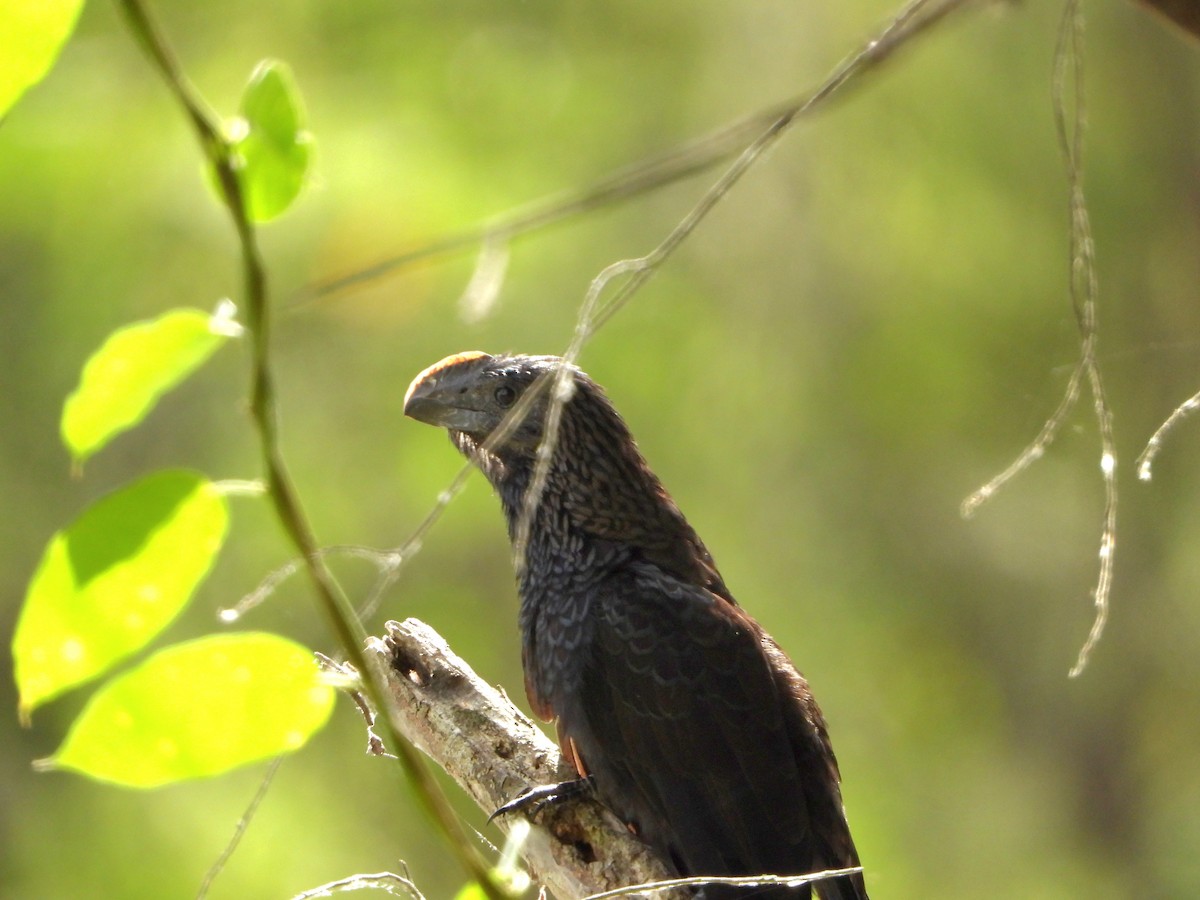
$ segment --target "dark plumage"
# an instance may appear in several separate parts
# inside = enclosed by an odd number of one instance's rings
[[[556,719],[560,745],[581,775],[592,775],[597,796],[685,875],[793,874],[858,865],[858,857],[844,817],[838,771],[821,713],[804,679],[779,647],[734,600],[703,543],[649,469],[626,426],[597,384],[570,366],[571,397],[565,404],[542,495],[529,524],[525,562],[519,573],[520,621],[526,689],[534,711],[547,720]],[[448,429],[454,444],[483,471],[500,496],[512,538],[517,535],[526,492],[532,480],[551,392],[544,389],[520,425],[492,449],[482,445],[508,411],[539,376],[553,374],[560,361],[551,357],[495,356],[474,352],[448,357],[416,376],[405,398],[406,415]],[[866,900],[862,877],[856,875],[822,882],[816,890],[825,900]],[[749,892],[709,887],[704,897],[808,898],[810,889],[760,888]]]

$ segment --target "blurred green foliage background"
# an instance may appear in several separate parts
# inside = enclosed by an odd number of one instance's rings
[[[1091,622],[1102,506],[1098,437],[1086,398],[1050,454],[969,522],[957,514],[961,498],[1009,462],[1056,406],[1078,350],[1067,286],[1067,188],[1053,133],[1050,68],[1061,4],[984,4],[950,21],[837,104],[795,128],[586,351],[581,363],[605,386],[741,599],[806,671],[831,723],[848,809],[875,898],[1174,898],[1200,895],[1200,422],[1173,435],[1149,485],[1135,481],[1132,462],[1158,423],[1200,385],[1200,56],[1195,45],[1127,2],[1089,2],[1087,184],[1099,258],[1102,363],[1115,413],[1122,494],[1112,621],[1084,677],[1065,677]],[[515,241],[500,303],[481,322],[464,321],[457,303],[473,267],[472,253],[415,267],[334,298],[297,305],[295,291],[682,142],[811,86],[892,13],[892,3],[544,2],[171,3],[153,5],[193,81],[220,112],[231,115],[254,63],[273,55],[293,67],[317,142],[315,179],[293,211],[261,233],[279,315],[274,342],[286,453],[322,542],[394,546],[411,533],[461,463],[442,435],[401,418],[402,393],[414,373],[453,350],[561,352],[589,280],[608,262],[648,252],[696,200],[715,172]],[[155,467],[186,465],[223,479],[260,473],[245,406],[246,348],[234,344],[72,480],[56,421],[84,359],[113,328],[177,305],[208,307],[239,290],[235,240],[205,185],[192,133],[109,3],[89,4],[56,69],[0,125],[0,472],[3,494],[0,630],[8,636],[43,544],[93,498]],[[11,680],[1,681],[0,720],[0,897],[190,897],[225,844],[264,770],[140,794],[29,768],[56,747],[88,689],[56,702],[19,730]],[[284,767],[212,897],[281,897],[350,873],[408,866],[428,898],[448,897],[462,879],[389,764],[366,758],[359,716],[343,701],[328,729]],[[411,615],[430,621],[488,679],[521,696],[512,571],[498,506],[478,476],[445,515],[368,627]],[[290,555],[263,501],[235,499],[233,534],[214,575],[159,645],[218,629],[215,617]],[[277,630],[325,651],[332,647],[303,582],[295,579],[236,627]],[[375,573],[360,560],[334,562],[355,597],[368,592]]]

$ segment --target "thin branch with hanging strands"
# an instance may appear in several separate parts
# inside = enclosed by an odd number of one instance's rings
[[[1083,673],[1107,623],[1112,584],[1117,528],[1117,460],[1111,408],[1108,404],[1098,361],[1098,288],[1094,243],[1083,185],[1083,142],[1086,123],[1086,111],[1083,72],[1084,40],[1084,13],[1078,0],[1068,0],[1065,6],[1054,57],[1053,106],[1060,151],[1063,158],[1069,190],[1070,238],[1069,256],[1070,262],[1069,289],[1080,337],[1080,353],[1063,396],[1055,410],[1034,439],[1011,464],[964,500],[960,513],[968,518],[1000,489],[1044,455],[1080,399],[1085,378],[1091,394],[1100,438],[1100,466],[1105,494],[1099,553],[1099,572],[1092,593],[1095,610],[1093,623],[1068,677],[1074,678]]]

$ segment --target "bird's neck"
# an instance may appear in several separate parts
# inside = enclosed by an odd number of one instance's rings
[[[522,517],[537,516],[536,529],[556,538],[635,540],[640,527],[654,522],[659,529],[673,530],[682,517],[669,515],[663,501],[673,512],[675,507],[652,472],[648,468],[623,422],[612,412],[610,418],[601,415],[611,410],[585,410],[576,406],[562,420],[547,462],[540,468],[535,454],[523,453],[512,458],[502,455],[482,467],[498,491],[508,520],[510,535],[514,537]]]
[[[623,559],[636,558],[655,565],[684,581],[727,595],[724,585],[706,548],[645,462],[623,422],[614,414],[601,428],[595,425],[600,416],[565,416],[544,475],[539,475],[532,454],[480,464],[500,495],[512,541],[525,540],[526,563],[541,560],[540,576],[552,573],[571,579],[581,567],[594,574]],[[535,566],[525,565],[523,579],[531,576]],[[536,502],[531,502],[530,491],[537,490]]]
[[[527,561],[537,556],[543,564],[542,573],[556,572],[568,577],[580,566],[604,568],[606,559],[636,557],[686,582],[711,590],[731,600],[709,553],[644,460],[625,423],[598,390],[579,389],[564,410],[543,475],[538,474],[537,454],[526,447],[507,447],[488,452],[477,439],[455,431],[450,434],[458,448],[479,467],[500,495],[512,541],[524,536],[530,542],[524,549]],[[530,502],[530,490],[536,490],[536,502]],[[532,569],[525,565],[525,578]]]

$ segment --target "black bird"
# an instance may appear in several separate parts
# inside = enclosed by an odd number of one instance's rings
[[[527,390],[565,365],[558,358],[465,352],[445,358],[419,374],[408,388],[403,412],[420,421],[447,428],[454,444],[483,471],[501,499],[511,538],[527,532],[524,565],[518,567],[523,668],[528,699],[537,715],[557,722],[559,744],[582,778],[589,776],[599,799],[686,875],[796,874],[860,865],[843,811],[837,766],[822,715],[804,679],[777,644],[734,600],[703,543],[646,464],[625,424],[599,386],[574,366],[567,367],[570,395],[564,404],[542,491],[524,531],[520,525],[554,391],[540,388],[527,414],[503,441],[486,441]],[[738,889],[708,887],[703,897],[801,900],[810,896],[809,887]],[[817,883],[822,900],[867,900],[862,876],[857,873]]]

